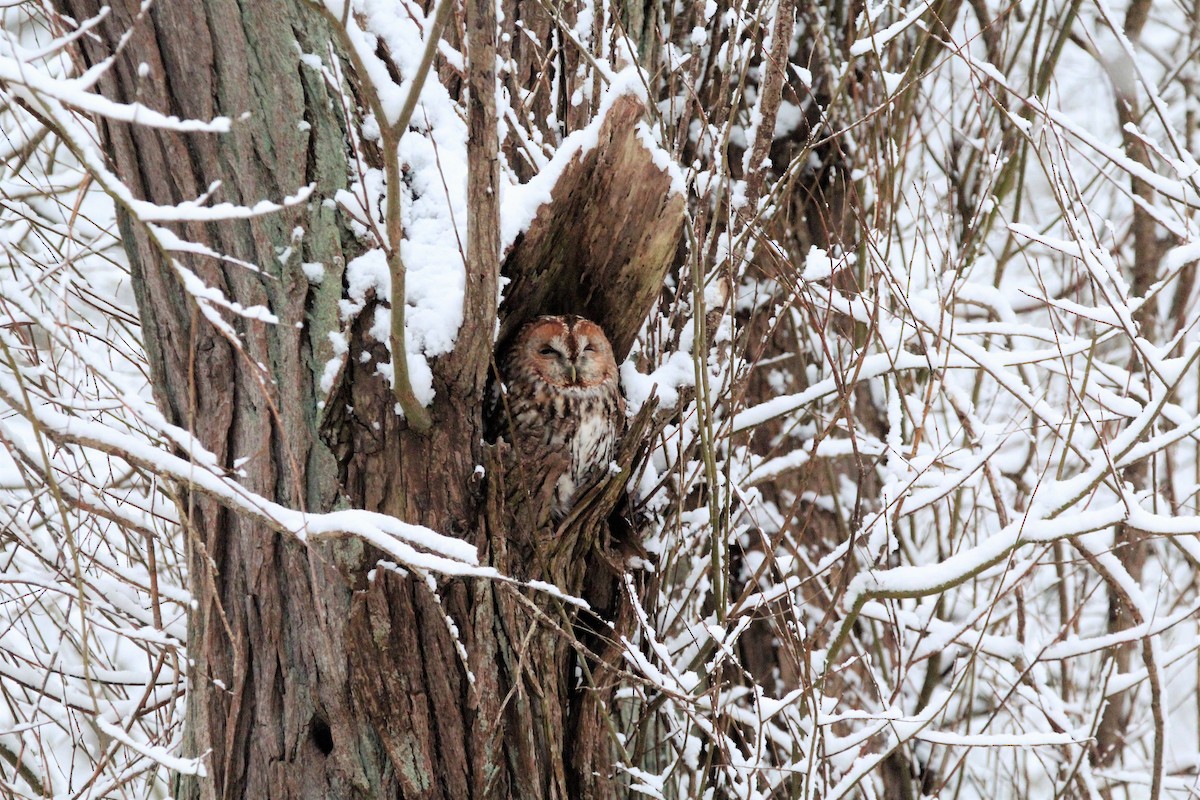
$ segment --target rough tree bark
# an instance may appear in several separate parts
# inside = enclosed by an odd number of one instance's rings
[[[386,765],[373,738],[352,720],[344,655],[338,651],[351,600],[333,565],[341,553],[309,551],[194,495],[186,508],[189,567],[196,604],[189,625],[191,667],[186,742],[188,753],[210,752],[207,782],[180,779],[178,797],[352,797],[378,780]],[[315,371],[328,356],[322,338],[336,323],[341,267],[354,251],[330,211],[318,203],[243,222],[183,225],[179,234],[262,268],[259,273],[213,260],[179,256],[206,283],[245,305],[265,304],[281,319],[277,326],[232,317],[241,342],[240,351],[205,321],[141,227],[124,213],[119,217],[134,280],[156,400],[168,421],[192,431],[226,468],[242,457],[243,485],[270,498],[315,511],[329,510],[337,498],[336,463],[315,436],[317,421]],[[198,196],[220,179],[215,199],[237,202],[283,197],[312,182],[322,197],[346,185],[342,123],[319,73],[298,66],[296,47],[320,53],[328,39],[300,3],[256,2],[253,10],[218,1],[157,4],[141,15],[138,1],[107,3],[111,10],[92,37],[82,37],[80,55],[88,67],[110,56],[121,35],[133,35],[99,84],[105,94],[191,119],[250,113],[226,136],[187,135],[117,123],[100,124],[104,147],[117,172],[138,197],[167,205]],[[98,15],[102,2],[63,0],[59,9],[79,21]],[[313,286],[301,274],[300,262],[320,262],[327,267],[327,281]],[[331,743],[344,750],[356,770],[332,769]],[[294,256],[282,264],[278,254],[291,245]],[[293,242],[292,231],[300,225],[307,233]]]
[[[275,215],[240,222],[178,225],[177,233],[261,269],[185,254],[180,261],[234,302],[266,306],[280,318],[276,325],[230,316],[238,341],[228,341],[203,316],[137,221],[121,213],[157,403],[171,423],[187,428],[254,492],[293,507],[322,512],[342,504],[388,513],[476,543],[488,561],[516,575],[564,580],[567,589],[619,604],[612,556],[592,544],[607,540],[608,512],[620,497],[621,478],[598,485],[565,524],[557,555],[510,542],[544,541],[514,528],[522,516],[504,500],[504,449],[483,442],[483,398],[492,351],[499,269],[494,101],[495,6],[487,2],[467,2],[471,212],[464,322],[455,352],[434,364],[433,430],[423,435],[407,430],[375,366],[389,357],[383,344],[369,340],[361,320],[351,332],[351,354],[321,417],[319,383],[341,294],[343,267],[361,248],[322,201],[347,184],[344,119],[321,74],[301,63],[300,53],[327,53],[331,35],[321,15],[303,0],[174,0],[143,9],[139,0],[111,0],[109,14],[79,44],[84,67],[114,58],[99,87],[105,95],[189,118],[234,117],[234,133],[222,136],[184,134],[99,121],[102,143],[116,171],[138,197],[166,205],[197,198],[219,180],[214,200],[251,204],[315,185],[314,200]],[[518,798],[614,797],[608,733],[597,721],[606,693],[576,686],[574,668],[604,665],[577,653],[564,637],[577,625],[572,611],[502,584],[462,580],[442,583],[436,595],[421,581],[377,566],[378,555],[354,541],[308,547],[264,529],[196,495],[184,510],[195,608],[190,621],[186,754],[206,754],[207,778],[180,778],[174,793],[178,798]],[[578,210],[603,186],[636,186],[643,213],[609,225],[623,259],[604,258],[606,239],[562,227],[560,214],[543,213],[505,268],[518,286],[535,265],[574,288],[554,300],[511,290],[503,318],[579,308],[602,319],[626,352],[660,285],[682,223],[683,202],[631,132],[642,110],[622,101],[595,150],[566,171],[553,201]],[[102,0],[56,0],[60,11],[79,21],[99,15]],[[627,438],[618,461],[628,472],[639,457],[637,435]],[[308,261],[325,265],[324,281],[310,284],[300,267]],[[632,296],[617,304],[599,290],[608,285],[629,287]],[[563,236],[586,243],[561,258]],[[596,224],[595,214],[579,213],[575,226]],[[447,622],[452,621],[466,650],[461,656]],[[488,465],[488,480],[479,481],[476,465]]]

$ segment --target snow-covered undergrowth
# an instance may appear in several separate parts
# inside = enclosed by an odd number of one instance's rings
[[[37,420],[41,411],[67,417],[79,432],[126,436],[158,451],[168,446],[132,409],[152,410],[133,293],[110,202],[58,136],[17,101],[16,79],[38,88],[57,87],[66,98],[88,95],[64,81],[68,63],[54,54],[29,57],[50,35],[12,6],[4,10],[0,66],[8,82],[0,91],[0,417],[0,755],[5,797],[164,797],[167,774],[162,765],[193,771],[200,765],[172,756],[181,731],[187,608],[181,534],[169,486],[129,460],[89,447],[55,440]]]
[[[681,300],[647,336],[642,357],[671,375],[681,352],[691,352],[702,380],[661,443],[644,489],[660,515],[660,592],[648,601],[638,650],[629,665],[659,688],[630,687],[626,697],[638,753],[672,731],[675,744],[630,769],[647,796],[690,796],[719,781],[738,797],[942,796],[969,797],[1142,796],[1195,792],[1197,784],[1197,501],[1198,360],[1191,94],[1175,69],[1189,40],[1169,14],[1152,15],[1137,46],[1120,34],[1127,10],[1091,9],[1074,25],[1085,44],[1058,49],[1039,20],[1066,13],[1052,4],[1024,4],[1024,17],[985,22],[964,13],[946,31],[920,16],[924,7],[877,8],[857,21],[858,38],[846,49],[837,22],[803,11],[797,19],[792,68],[776,123],[773,167],[810,196],[767,195],[753,210],[741,205],[756,177],[749,157],[733,181],[722,164],[750,151],[761,116],[762,67],[733,52],[776,26],[776,3],[757,13],[677,36],[665,56],[676,68],[659,108],[676,118],[696,156],[688,179],[698,194],[691,268],[705,270],[704,289],[682,285]],[[747,95],[722,128],[695,110],[693,76],[725,58],[726,96]],[[1128,93],[1136,122],[1121,124],[1116,93]],[[698,330],[705,330],[712,348],[695,353]]]
[[[643,134],[689,194],[687,246],[621,375],[633,409],[656,392],[664,425],[636,489],[653,566],[628,578],[639,613],[613,718],[625,782],[644,797],[1105,797],[1190,796],[1200,791],[1197,690],[1200,547],[1200,341],[1197,279],[1195,25],[1178,7],[1030,2],[994,8],[979,2],[939,21],[926,4],[872,5],[853,21],[789,3],[665,3],[642,44],[623,38],[614,9],[586,0],[565,6],[538,54],[551,79],[524,85],[513,61],[501,61],[502,228],[507,243],[528,223],[571,153],[594,145],[595,122],[616,92],[635,91],[653,102]],[[110,176],[59,137],[89,131],[82,121],[49,129],[15,99],[113,116],[126,113],[69,82],[66,60],[39,51],[52,37],[20,10],[6,9],[1,47],[0,367],[0,775],[13,796],[163,796],[168,769],[202,769],[174,757],[185,677],[183,541],[170,492],[191,466],[205,475],[203,489],[293,535],[352,530],[431,571],[473,571],[473,554],[422,528],[332,513],[314,520],[250,496],[151,407],[134,305],[112,214]],[[460,51],[445,41],[400,147],[408,369],[418,400],[435,404],[428,362],[452,350],[462,315],[466,145]],[[408,96],[432,12],[397,0],[361,0],[348,33],[391,122]],[[368,290],[387,297],[384,172],[357,164],[351,189],[330,199],[371,249],[347,268],[343,323],[361,311]],[[781,31],[790,36],[782,96],[769,96],[769,52]],[[191,286],[205,315],[262,313]],[[380,123],[367,108],[347,151],[379,139]],[[324,54],[297,54],[307,67],[346,79]],[[503,35],[533,41],[522,20],[501,20]],[[388,341],[388,310],[376,307],[375,338]],[[402,82],[394,84],[378,52],[390,53]],[[147,118],[160,125],[224,124]]]

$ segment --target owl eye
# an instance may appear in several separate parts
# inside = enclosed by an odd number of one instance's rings
[[[555,355],[556,351],[554,348],[548,346],[544,347],[540,350],[540,354],[544,356],[551,356]]]
[[[584,347],[584,352],[594,352],[597,350],[596,349],[593,345],[589,344]]]

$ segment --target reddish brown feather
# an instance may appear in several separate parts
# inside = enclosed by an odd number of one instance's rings
[[[579,488],[608,466],[624,426],[624,398],[620,395],[618,372],[609,342],[599,325],[578,317],[544,316],[527,323],[501,361],[501,371],[507,394],[499,412],[508,415],[506,437],[519,452],[523,471],[534,480],[554,480],[554,514],[561,518],[569,509]],[[561,471],[564,455],[567,469]]]

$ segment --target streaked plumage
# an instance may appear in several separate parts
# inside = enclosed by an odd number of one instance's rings
[[[591,321],[573,316],[541,316],[523,327],[500,363],[506,396],[499,409],[506,437],[520,456],[519,468],[533,484],[553,480],[553,517],[561,519],[570,508],[579,489],[608,466],[625,423],[624,400],[620,393],[618,373],[610,343],[601,328]]]

